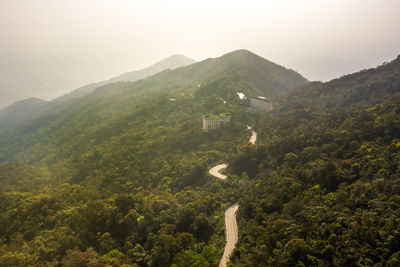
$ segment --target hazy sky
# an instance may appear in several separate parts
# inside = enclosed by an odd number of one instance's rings
[[[101,80],[125,72],[142,68],[173,54],[183,54],[198,60],[218,56],[236,49],[247,49],[275,62],[298,71],[307,78],[313,80],[327,80],[342,74],[373,66],[392,59],[400,52],[400,0],[300,0],[250,1],[219,0],[183,1],[171,0],[165,1],[101,0],[0,0],[0,51],[39,57],[48,61],[54,58],[61,71],[79,70],[79,75],[69,75],[75,80],[68,85],[45,89],[41,92],[25,90],[25,95],[29,95],[50,98],[73,89],[68,87]]]

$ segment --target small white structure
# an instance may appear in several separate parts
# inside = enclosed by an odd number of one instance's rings
[[[246,98],[245,94],[241,92],[237,92],[237,94],[241,100],[246,99]]]
[[[268,111],[272,110],[272,106],[270,100],[264,97],[260,96],[255,97],[251,96],[250,99],[250,107],[254,109],[264,111]]]
[[[206,132],[211,129],[216,129],[220,127],[223,123],[227,123],[230,122],[231,115],[229,114],[231,113],[220,113],[219,115],[207,114],[203,115],[203,126],[202,130],[205,132]]]

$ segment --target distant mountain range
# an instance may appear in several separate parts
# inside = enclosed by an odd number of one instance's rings
[[[146,68],[141,70],[125,73],[105,81],[89,84],[81,87],[67,94],[48,102],[37,98],[29,98],[15,103],[5,108],[0,110],[0,132],[13,127],[24,121],[45,113],[55,108],[59,108],[62,105],[85,96],[93,91],[97,88],[106,84],[121,81],[134,81],[145,78],[167,69],[173,69],[192,64],[196,62],[196,61],[182,55],[173,55]]]
[[[7,107],[1,110],[0,111],[0,132],[2,128],[3,129],[9,128],[13,126],[15,122],[23,121],[30,118],[36,114],[38,110],[45,106],[47,102],[41,99],[35,98],[29,98],[29,99],[18,101]]]
[[[90,58],[71,56],[64,56],[48,54],[42,54],[34,55],[0,51],[0,109],[5,107],[16,101],[32,97],[36,97],[46,99],[53,99],[83,85],[93,81],[100,81],[111,76],[106,73],[115,73],[115,69],[123,62],[118,63],[118,58],[110,58],[108,62],[100,58]],[[183,64],[189,64],[195,61],[182,57],[176,56],[171,65],[165,65],[166,68],[172,68],[179,67],[180,60],[183,59]],[[154,74],[151,67],[144,77]],[[129,80],[136,77],[122,77]],[[158,72],[157,67],[154,71]]]
[[[141,70],[129,72],[125,73],[102,82],[92,83],[81,87],[75,90],[68,94],[61,96],[51,101],[55,104],[59,104],[68,101],[72,99],[76,99],[84,96],[95,90],[95,89],[99,87],[107,84],[112,83],[123,81],[134,81],[138,80],[143,79],[167,69],[174,69],[192,64],[196,62],[196,61],[190,58],[186,57],[182,55],[173,55],[148,67]]]

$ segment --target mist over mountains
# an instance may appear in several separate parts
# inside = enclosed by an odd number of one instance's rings
[[[181,55],[173,55],[146,68],[141,70],[125,73],[102,82],[92,83],[78,88],[69,93],[56,98],[51,101],[40,100],[37,98],[30,98],[19,101],[3,109],[0,109],[0,132],[15,126],[22,121],[27,120],[44,113],[49,112],[54,108],[58,108],[62,105],[73,100],[81,98],[90,93],[100,86],[110,83],[121,81],[134,81],[142,79],[167,69],[173,69],[191,64],[195,62],[194,60]],[[7,94],[7,91],[2,93]]]
[[[98,61],[92,58],[77,58],[64,56],[44,55],[33,55],[2,52],[0,55],[0,109],[15,102],[15,101],[31,97],[42,97],[46,99],[52,99],[63,95],[70,90],[77,88],[88,81],[95,81],[102,77],[106,76],[109,71],[107,65],[115,65],[115,63]],[[120,75],[123,77],[114,77],[114,81],[123,80],[134,80],[146,77],[167,68],[174,68],[193,63],[196,61],[177,55],[161,61],[153,66],[143,69],[143,72],[136,73],[132,72]]]
[[[101,81],[105,78],[112,77],[109,73],[119,73],[123,62],[126,66],[128,60],[111,57],[107,60],[103,58],[99,59],[92,55],[87,57],[81,56],[34,55],[3,52],[0,56],[0,109],[17,101],[32,97],[48,100],[56,98],[66,94],[72,90],[93,81]],[[363,48],[364,43],[352,45],[354,50],[356,45],[360,45],[361,55],[351,57],[349,50],[341,56],[333,56],[323,50],[314,51],[310,48],[304,51],[289,51],[278,53],[277,48],[271,50],[267,48],[257,48],[258,52],[268,58],[297,70],[305,77],[310,80],[326,81],[367,68],[372,67],[394,57],[397,52],[397,48],[391,47],[382,52],[381,46],[370,49]],[[330,49],[335,48],[332,43]]]
[[[182,55],[173,55],[148,67],[141,70],[129,72],[120,75],[107,80],[101,82],[93,83],[83,86],[65,95],[60,96],[53,100],[53,103],[56,104],[62,103],[69,100],[79,98],[84,96],[88,94],[97,88],[107,84],[122,81],[134,81],[146,78],[157,73],[165,70],[178,68],[192,64],[196,62],[195,60],[188,58]]]

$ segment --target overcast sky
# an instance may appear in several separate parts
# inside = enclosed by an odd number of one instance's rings
[[[277,63],[296,70],[310,80],[328,80],[342,74],[373,66],[393,59],[400,51],[400,0],[301,0],[247,1],[221,0],[181,1],[173,0],[163,1],[141,0],[0,0],[0,52],[5,52],[39,57],[47,60],[56,59],[60,66],[67,66],[71,69],[79,65],[79,75],[72,75],[73,83],[53,89],[49,88],[41,92],[25,90],[25,95],[51,98],[72,90],[71,86],[102,80],[129,71],[145,67],[173,54],[182,54],[197,60],[218,56],[236,49],[247,49]]]

